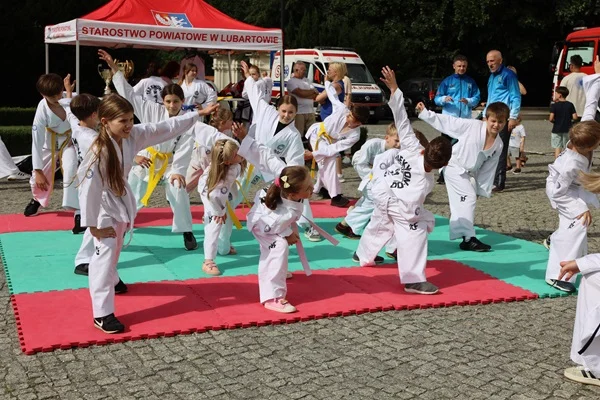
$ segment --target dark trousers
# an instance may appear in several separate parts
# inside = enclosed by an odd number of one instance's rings
[[[507,159],[509,144],[510,134],[508,128],[508,121],[504,128],[499,134],[503,144],[503,148],[499,158],[495,176],[494,183],[497,189],[502,190],[505,188]]]

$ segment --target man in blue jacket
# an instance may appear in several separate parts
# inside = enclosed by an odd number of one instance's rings
[[[463,55],[456,55],[453,60],[453,68],[455,73],[445,78],[438,87],[436,95],[434,99],[435,104],[442,107],[442,114],[446,114],[460,118],[464,118],[468,119],[472,118],[472,109],[477,106],[480,100],[480,91],[476,83],[470,76],[466,75],[468,64],[467,58]],[[444,182],[443,173],[441,170],[438,183],[443,184]],[[453,139],[443,133],[441,135],[449,140],[453,142]]]
[[[521,106],[521,97],[518,80],[515,73],[503,65],[502,54],[497,50],[491,50],[486,57],[486,61],[491,74],[488,81],[488,97],[487,104],[491,104],[495,102],[503,102],[509,107],[510,111],[509,119],[503,130],[499,134],[503,142],[503,149],[499,159],[494,182],[494,187],[493,191],[498,192],[504,190],[506,178],[506,170],[508,147],[511,130],[518,125],[517,120]]]

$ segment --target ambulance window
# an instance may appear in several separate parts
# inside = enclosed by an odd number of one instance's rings
[[[567,43],[567,51],[566,56],[564,60],[563,70],[568,72],[570,63],[570,58],[575,55],[580,55],[583,61],[583,66],[593,66],[594,41],[583,41],[581,42],[573,42]]]

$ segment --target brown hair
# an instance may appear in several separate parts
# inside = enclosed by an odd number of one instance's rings
[[[197,72],[198,68],[197,65],[191,62],[190,63],[186,63],[184,66],[183,72],[184,76],[188,74],[187,73],[193,69],[196,69]]]
[[[225,122],[231,120],[233,120],[233,114],[229,109],[225,108],[218,108],[217,111],[211,114],[211,118],[209,124],[218,130],[220,125]]]
[[[179,73],[180,68],[180,64],[178,62],[174,61],[170,61],[160,70],[160,74],[171,79],[176,77]]]
[[[555,90],[555,92],[560,94],[562,97],[566,99],[566,98],[569,94],[569,89],[563,86],[558,86]]]
[[[98,136],[94,142],[92,148],[96,157],[94,161],[98,163],[98,170],[103,183],[106,183],[110,190],[117,196],[122,196],[126,194],[124,174],[121,163],[118,158],[117,151],[111,141],[110,135],[107,131],[105,126],[101,124],[99,128],[99,132]],[[124,98],[117,94],[111,94],[104,97],[100,103],[98,109],[98,117],[101,119],[114,120],[127,113],[133,114],[134,110],[132,105]]]
[[[161,94],[161,95],[164,100],[167,95],[175,95],[180,98],[182,102],[185,100],[185,96],[183,90],[180,85],[174,84],[168,84],[162,89]]]
[[[464,62],[468,62],[467,57],[461,54],[457,54],[453,59],[453,64],[458,61]]]
[[[276,210],[278,204],[282,202],[281,197],[286,197],[290,194],[297,193],[302,190],[302,185],[306,182],[309,177],[309,170],[304,166],[288,166],[283,169],[279,177],[279,185],[273,183],[269,188],[263,202],[269,209]],[[286,184],[290,186],[286,188]]]
[[[281,105],[286,104],[292,104],[295,108],[297,111],[298,107],[298,103],[297,98],[291,95],[285,95],[281,97],[280,97],[277,103],[277,105],[278,109]]]
[[[452,146],[450,141],[444,137],[438,136],[426,145],[424,151],[424,159],[426,164],[434,169],[438,169],[447,165],[451,157],[452,153]]]
[[[61,78],[58,74],[52,73],[40,75],[36,83],[36,88],[39,93],[44,96],[55,96],[63,92],[64,86],[63,78]]]
[[[368,121],[370,117],[370,113],[368,108],[369,107],[360,105],[352,104],[350,108],[350,112],[351,112],[354,118],[362,124],[366,124]]]
[[[91,116],[94,112],[98,112],[98,110],[100,103],[100,99],[97,97],[87,93],[83,93],[74,97],[71,102],[70,105],[71,112],[81,121],[86,119]]]
[[[253,64],[250,64],[248,68],[249,72],[251,70],[255,70],[260,76],[260,70],[258,66]]]
[[[593,121],[586,121],[578,123],[571,128],[569,132],[569,138],[572,145],[579,149],[592,149],[597,146],[600,141],[600,123]]]
[[[211,160],[207,183],[207,197],[210,197],[210,193],[214,190],[218,183],[225,179],[232,164],[226,164],[226,162],[231,162],[237,154],[239,147],[236,141],[225,139],[221,139],[216,141],[211,151]],[[244,171],[246,167],[246,160],[244,160],[240,163],[241,167],[241,170]]]
[[[496,102],[489,104],[489,105],[486,111],[486,118],[488,118],[493,115],[497,118],[501,118],[504,117],[504,119],[508,119],[510,114],[510,110],[509,108],[505,103],[501,102]]]
[[[156,61],[153,61],[149,62],[146,70],[146,74],[145,77],[158,76],[159,74],[159,66],[157,62]]]

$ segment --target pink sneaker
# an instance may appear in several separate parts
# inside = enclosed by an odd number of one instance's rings
[[[298,310],[286,300],[281,298],[277,299],[271,299],[264,303],[264,307],[269,310],[278,312],[283,313],[292,313]]]

